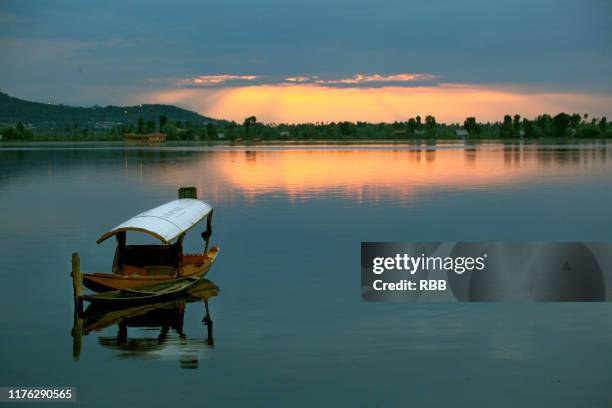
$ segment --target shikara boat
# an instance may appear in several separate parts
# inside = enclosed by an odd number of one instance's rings
[[[195,286],[202,278],[190,276],[176,279],[168,280],[158,283],[143,285],[134,288],[113,290],[95,294],[84,295],[83,299],[93,303],[97,302],[118,304],[119,303],[143,303],[171,298],[187,292],[191,286]]]
[[[211,205],[198,199],[195,187],[180,188],[178,199],[139,214],[101,235],[97,242],[100,243],[113,236],[118,240],[111,273],[82,273],[82,284],[92,291],[101,292],[122,289],[127,289],[189,277],[200,278],[207,274],[219,251],[218,247],[214,246],[209,249],[209,240],[212,233],[212,220],[213,210]],[[201,235],[205,242],[203,253],[183,254],[183,240],[187,232],[206,217],[207,229]],[[138,232],[150,235],[161,241],[161,245],[126,245],[126,232]]]

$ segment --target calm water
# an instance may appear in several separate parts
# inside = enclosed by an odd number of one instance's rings
[[[0,385],[76,386],[79,405],[87,406],[221,406],[408,406],[607,406],[612,403],[612,304],[370,304],[360,301],[360,241],[495,240],[612,240],[612,144],[506,146],[490,143],[475,147],[451,146],[396,147],[388,146],[213,148],[186,146],[126,149],[118,145],[65,145],[0,148],[0,271],[1,275]],[[79,360],[73,360],[73,312],[69,254],[79,251],[84,271],[109,271],[114,243],[94,243],[101,233],[138,212],[174,198],[178,186],[196,185],[201,196],[215,206],[213,242],[222,250],[208,278],[222,290],[209,301],[214,333],[201,323],[205,313],[201,301],[170,309],[170,318],[182,322],[181,336],[172,326],[161,341],[159,327],[129,327],[123,342],[117,324],[83,336]],[[185,248],[195,250],[202,246],[198,234],[191,234]]]

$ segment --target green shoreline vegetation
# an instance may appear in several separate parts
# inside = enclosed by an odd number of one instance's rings
[[[461,123],[438,123],[434,116],[416,117],[390,123],[347,122],[284,124],[265,124],[257,121],[255,116],[248,117],[241,123],[210,118],[172,105],[141,105],[129,107],[110,106],[85,108],[26,101],[0,93],[0,141],[66,142],[91,141],[107,142],[122,141],[126,133],[146,134],[158,132],[166,134],[168,141],[197,141],[235,143],[280,142],[327,142],[331,143],[354,142],[407,142],[445,140],[515,140],[559,139],[563,140],[612,138],[612,129],[606,117],[591,117],[587,114],[542,114],[533,119],[523,118],[518,115],[505,115],[501,121],[481,123],[474,117],[468,117]]]
[[[473,117],[466,118],[463,124],[438,124],[433,116],[426,116],[424,123],[419,116],[408,121],[391,123],[343,122],[291,124],[265,124],[258,122],[254,116],[245,119],[242,124],[222,121],[194,124],[189,121],[172,120],[161,114],[157,121],[140,118],[135,122],[115,125],[109,129],[96,129],[95,127],[75,125],[61,129],[34,128],[18,121],[14,126],[0,128],[1,141],[122,141],[125,133],[144,134],[158,132],[166,133],[168,141],[205,141],[241,143],[275,141],[315,142],[384,141],[404,142],[422,140],[451,140],[548,139],[585,139],[612,138],[612,128],[605,117],[589,119],[588,115],[560,113],[554,116],[543,114],[532,120],[522,118],[518,115],[506,115],[502,122],[480,123]]]

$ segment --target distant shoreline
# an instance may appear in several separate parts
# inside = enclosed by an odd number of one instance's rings
[[[10,140],[0,140],[0,146],[36,145],[47,144],[51,145],[70,144],[84,145],[101,143],[118,146],[122,145],[130,147],[194,146],[235,146],[239,147],[250,146],[274,146],[343,145],[432,145],[437,144],[458,145],[474,145],[490,143],[519,144],[536,144],[544,142],[548,143],[575,144],[610,141],[611,139],[603,137],[599,138],[480,138],[469,138],[465,139],[453,138],[411,139],[386,139],[318,140],[272,140],[250,141],[213,141],[173,140],[160,143],[137,142],[127,142],[120,140],[107,140],[103,139],[95,140],[72,140],[68,139],[50,140],[45,139],[24,141]]]

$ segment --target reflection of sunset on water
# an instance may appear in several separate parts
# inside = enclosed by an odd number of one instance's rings
[[[263,196],[285,195],[292,201],[315,199],[319,196],[336,196],[360,202],[388,199],[404,203],[417,199],[419,194],[432,190],[459,190],[482,189],[492,186],[509,186],[535,182],[543,177],[552,177],[571,171],[571,165],[588,165],[595,160],[569,149],[564,152],[545,155],[530,149],[497,147],[476,149],[451,148],[431,149],[298,149],[268,150],[264,149],[217,151],[205,153],[198,160],[164,168],[159,177],[169,184],[195,184],[207,199],[222,202],[239,194],[253,203]]]

